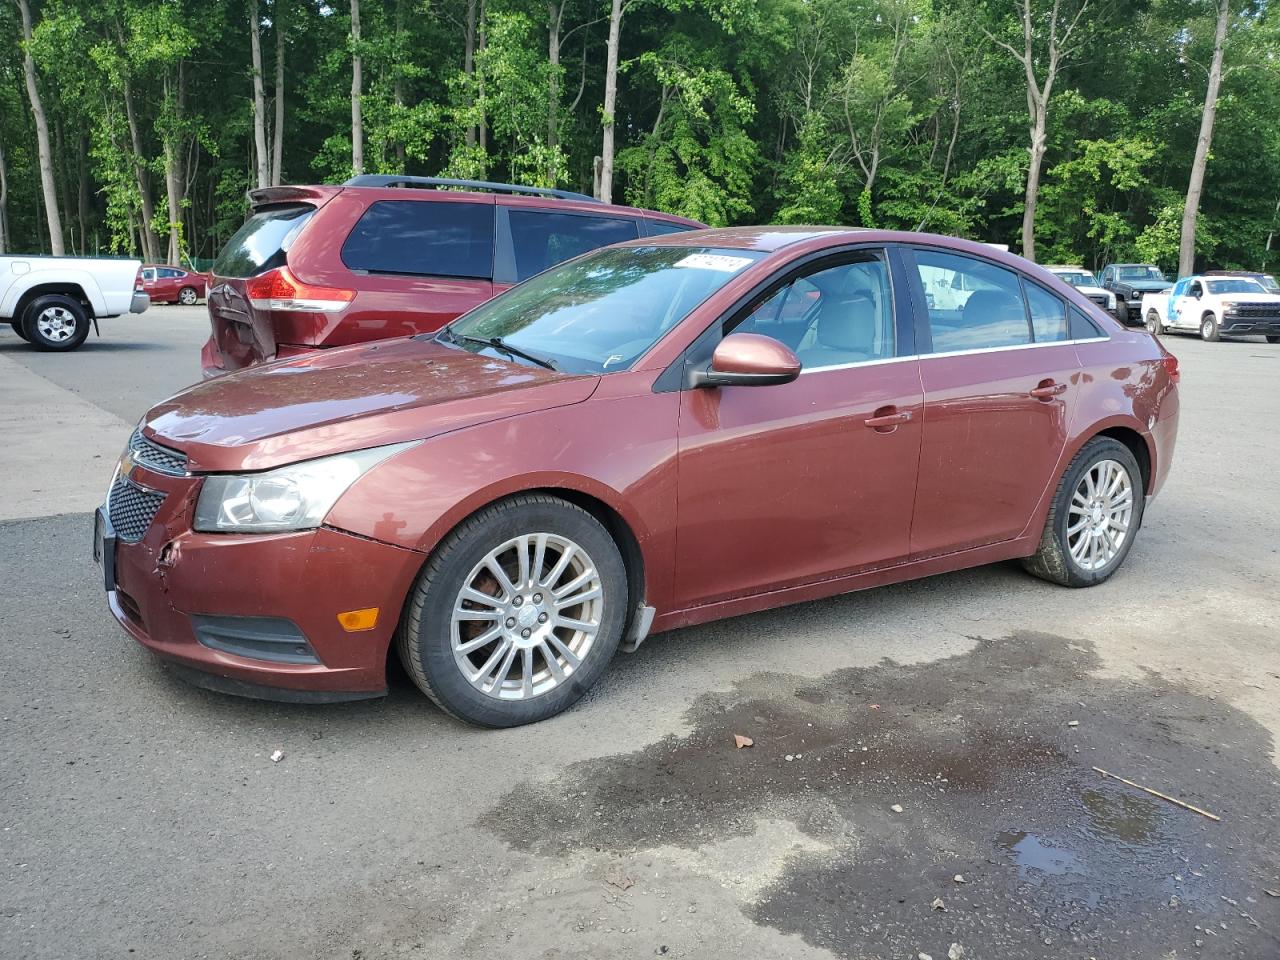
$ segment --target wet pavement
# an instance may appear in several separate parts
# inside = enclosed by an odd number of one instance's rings
[[[881,665],[835,672],[816,682],[764,676],[745,680],[732,695],[705,695],[694,708],[691,734],[663,739],[638,752],[579,763],[549,784],[518,786],[480,822],[514,847],[552,858],[580,850],[698,847],[752,834],[761,818],[786,818],[815,844],[788,859],[779,877],[742,908],[751,919],[842,957],[946,957],[950,951],[973,957],[1280,957],[1280,901],[1266,895],[1280,873],[1280,783],[1270,762],[1271,738],[1254,720],[1212,697],[1197,695],[1150,672],[1140,682],[1098,679],[1099,662],[1090,641],[1029,633],[980,642],[965,655],[918,666]],[[1221,804],[1219,823],[1099,775],[1096,765],[1199,806]],[[754,747],[736,750],[733,734],[751,736]]]

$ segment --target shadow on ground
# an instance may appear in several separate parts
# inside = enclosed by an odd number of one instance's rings
[[[1268,732],[1242,712],[1151,675],[1138,682],[1100,677],[1092,644],[1039,633],[978,641],[969,654],[915,666],[893,664],[838,671],[814,682],[776,675],[755,676],[727,695],[705,694],[691,711],[692,734],[664,739],[636,753],[582,761],[551,783],[519,785],[480,821],[514,848],[554,858],[578,851],[701,847],[752,835],[761,818],[783,816],[817,844],[785,858],[783,872],[742,908],[749,918],[842,956],[1064,957],[1280,957],[1280,901],[1264,891],[1280,889],[1280,796]],[[1098,775],[1094,765],[1156,787],[1223,816],[1220,824]],[[734,733],[755,738],[751,749],[734,749]]]

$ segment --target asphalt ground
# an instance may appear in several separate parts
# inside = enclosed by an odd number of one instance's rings
[[[1279,348],[1260,342],[1166,341],[1182,361],[1182,422],[1173,470],[1120,574],[1088,592],[1052,587],[1006,563],[660,635],[616,663],[580,706],[536,727],[486,733],[444,717],[396,670],[385,700],[325,707],[275,705],[208,694],[173,678],[111,620],[89,552],[90,515],[132,426],[150,404],[198,377],[204,309],[171,307],[103,323],[103,336],[70,355],[38,354],[0,327],[0,449],[5,449],[0,538],[0,957],[33,958],[679,958],[1251,958],[1280,957],[1280,695]],[[1221,816],[1218,822],[1095,773],[1095,765]],[[735,750],[734,734],[753,737],[754,747]]]

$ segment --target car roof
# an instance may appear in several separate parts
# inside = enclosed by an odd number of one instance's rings
[[[1052,271],[1064,270],[1068,270],[1086,273],[1091,275],[1091,271],[1089,271],[1082,266],[1076,265],[1062,265],[1046,265],[1045,269]]]
[[[866,239],[871,235],[882,232],[859,228],[832,226],[809,226],[763,225],[701,229],[626,242],[632,246],[678,246],[711,247],[771,252],[802,242],[822,238]]]

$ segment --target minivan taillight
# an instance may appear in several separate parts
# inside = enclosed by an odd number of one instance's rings
[[[354,299],[356,291],[348,289],[327,287],[307,284],[300,281],[284,266],[247,279],[246,294],[251,304],[258,309],[303,312],[337,312],[342,310]]]

